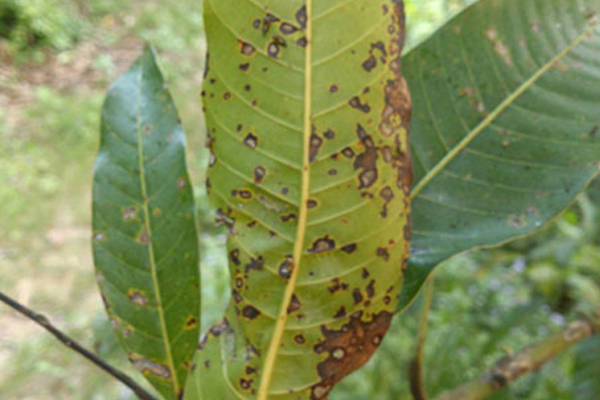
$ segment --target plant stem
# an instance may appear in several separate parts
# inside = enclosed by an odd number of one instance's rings
[[[422,309],[419,325],[415,355],[409,364],[409,377],[411,392],[414,400],[428,400],[427,394],[423,379],[424,351],[428,333],[428,320],[432,302],[434,286],[434,277],[432,274],[427,282],[424,293]]]
[[[546,363],[572,346],[577,344],[590,337],[600,333],[600,308],[592,318],[579,320],[571,323],[565,330],[551,336],[539,343],[526,347],[516,354],[502,358],[490,369],[472,381],[440,396],[435,400],[480,400],[490,397],[521,377],[537,370]]]
[[[140,386],[131,378],[124,373],[111,366],[68,336],[51,324],[49,320],[43,315],[36,312],[28,308],[1,292],[0,293],[0,301],[6,304],[13,309],[44,328],[59,340],[63,344],[67,347],[73,350],[112,376],[131,389],[137,396],[141,400],[158,400]]]

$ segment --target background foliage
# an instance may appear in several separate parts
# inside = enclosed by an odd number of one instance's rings
[[[138,56],[143,39],[155,42],[161,54],[164,68],[187,131],[190,151],[188,158],[197,196],[201,197],[205,156],[197,93],[201,83],[204,47],[201,12],[197,1],[35,0],[9,0],[0,2],[0,240],[0,290],[12,293],[21,301],[45,312],[59,325],[117,365],[133,373],[108,326],[94,282],[89,236],[91,170],[97,146],[100,107],[106,86]],[[578,203],[551,226],[535,236],[492,251],[479,251],[453,260],[438,271],[427,354],[425,376],[431,396],[477,375],[506,351],[515,350],[556,330],[586,305],[600,302],[600,189],[596,188],[580,199]],[[0,308],[0,376],[0,392],[5,399],[61,399],[72,400],[133,399],[132,394],[62,348],[33,325]],[[375,360],[340,386],[332,398],[366,400],[409,399],[406,366],[414,341],[418,303],[399,320]],[[600,349],[597,339],[563,356],[540,373],[531,375],[496,399],[536,399],[595,400],[600,391],[593,387],[598,368],[590,354]],[[199,201],[203,229],[204,327],[221,315],[227,299],[222,236],[210,237],[214,230],[205,200]],[[472,1],[433,0],[423,1],[407,1],[410,29],[409,47],[425,37],[447,17]]]

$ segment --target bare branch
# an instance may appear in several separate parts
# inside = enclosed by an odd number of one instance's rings
[[[428,320],[433,296],[434,282],[433,274],[426,284],[423,300],[422,313],[421,313],[416,347],[414,356],[409,363],[409,379],[411,392],[414,400],[428,400],[427,392],[424,384],[423,377],[424,351],[428,333]]]
[[[131,389],[137,396],[141,400],[158,400],[140,386],[131,378],[124,373],[111,366],[104,361],[69,337],[54,326],[50,322],[44,315],[39,314],[19,303],[15,300],[0,292],[0,301],[6,304],[24,316],[41,326],[53,335],[63,344],[87,359]]]
[[[519,378],[539,369],[546,363],[572,346],[577,344],[590,337],[600,333],[600,310],[599,308],[591,318],[579,320],[571,323],[565,330],[552,336],[539,343],[530,346],[513,355],[502,358],[490,369],[474,380],[440,396],[435,400],[479,400],[488,398]]]

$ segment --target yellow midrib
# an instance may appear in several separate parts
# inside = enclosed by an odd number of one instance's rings
[[[305,77],[304,110],[303,157],[301,191],[296,239],[294,247],[293,258],[294,265],[284,293],[283,301],[276,321],[274,330],[263,365],[260,386],[258,391],[257,400],[267,400],[270,388],[276,360],[287,320],[289,306],[296,287],[300,266],[300,262],[304,247],[305,235],[307,223],[307,203],[309,195],[310,179],[310,160],[309,156],[310,146],[310,139],[312,132],[312,0],[306,0],[306,36],[307,42],[305,52]]]
[[[143,139],[143,130],[141,124],[141,103],[143,75],[143,71],[144,67],[142,62],[140,65],[140,70],[138,78],[138,108],[137,125],[138,147],[138,161],[142,199],[142,206],[144,214],[144,224],[149,240],[148,245],[148,250],[152,281],[155,294],[161,330],[161,335],[165,349],[175,397],[179,395],[180,388],[174,363],[169,338],[166,327],[166,322],[164,314],[157,274],[157,269],[152,242],[153,236],[150,221],[150,215],[148,205],[148,195],[146,181],[144,162]]]
[[[442,158],[438,164],[424,176],[414,188],[411,195],[411,199],[415,199],[434,178],[449,165],[475,138],[507,109],[523,94],[528,90],[547,72],[560,60],[570,53],[576,47],[591,33],[600,26],[600,20],[595,22],[564,49],[534,74],[507,98],[455,147]]]

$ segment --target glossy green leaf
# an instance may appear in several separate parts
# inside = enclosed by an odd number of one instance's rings
[[[93,207],[93,249],[98,281],[107,310],[118,337],[130,360],[166,399],[177,399],[182,392],[199,336],[200,293],[197,237],[194,202],[185,160],[185,138],[175,107],[151,49],[147,49],[144,54],[110,89],[102,113],[101,146],[94,172]]]
[[[413,236],[411,260],[404,286],[401,309],[410,304],[428,276],[439,263],[459,253],[477,247],[496,245],[535,231],[567,207],[597,173],[600,159],[600,57],[599,0],[482,0],[455,18],[434,35],[403,58],[404,73],[413,94],[414,113],[411,131],[415,176],[413,199]]]
[[[405,82],[400,75],[400,57],[404,36],[403,6],[401,0],[307,0],[209,0],[204,3],[210,62],[202,93],[212,153],[208,187],[213,204],[218,208],[221,222],[229,227],[229,249],[232,301],[221,324],[211,329],[196,360],[196,373],[186,399],[222,400],[237,399],[325,399],[335,383],[365,363],[377,348],[387,330],[398,300],[408,249],[409,190],[412,184],[406,126],[410,117],[410,101]]]

